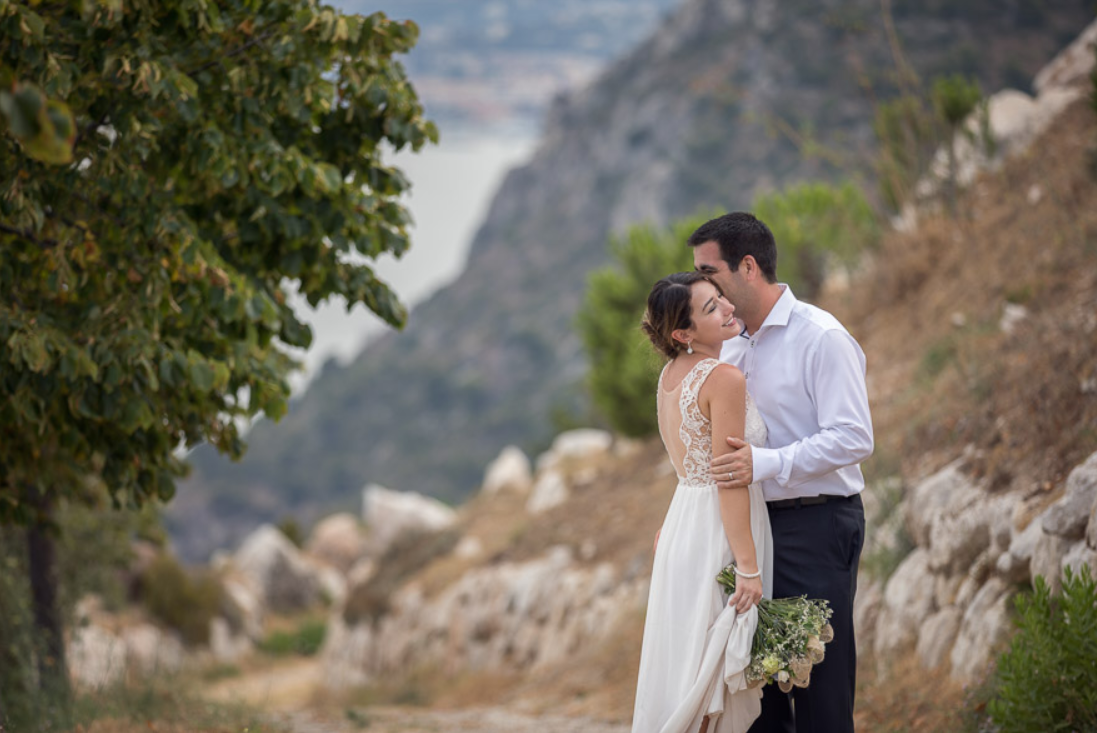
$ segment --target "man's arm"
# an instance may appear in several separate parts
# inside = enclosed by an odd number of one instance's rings
[[[753,455],[753,481],[773,479],[782,487],[792,488],[843,467],[860,463],[872,454],[874,441],[865,380],[864,357],[860,348],[848,333],[835,329],[824,333],[807,367],[805,378],[809,395],[816,407],[819,431],[789,445],[777,448],[754,448]]]
[[[781,487],[792,488],[843,467],[859,463],[871,455],[874,443],[864,375],[864,357],[859,347],[850,335],[840,330],[830,330],[822,336],[816,350],[805,366],[805,380],[808,393],[816,408],[819,431],[789,445],[776,448],[753,447],[737,440],[727,440],[734,451],[713,461],[711,469],[720,489],[743,488],[754,482],[773,478]]]

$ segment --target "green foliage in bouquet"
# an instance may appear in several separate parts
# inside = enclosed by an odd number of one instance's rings
[[[668,228],[641,226],[630,229],[625,237],[611,242],[611,249],[616,263],[590,274],[584,303],[576,320],[590,364],[588,383],[593,402],[614,430],[628,436],[643,437],[657,432],[655,393],[658,376],[663,362],[639,327],[650,291],[655,282],[671,273],[693,270],[693,252],[686,242],[695,229],[718,213],[680,220]]]
[[[758,624],[752,643],[750,664],[746,673],[748,682],[752,687],[775,682],[784,693],[795,687],[808,687],[811,668],[825,659],[825,644],[833,640],[833,629],[828,622],[833,613],[827,600],[800,597],[769,599],[763,598],[758,605]],[[728,566],[719,573],[716,580],[730,594],[734,592],[736,580],[733,566]]]
[[[1029,731],[1097,731],[1097,584],[1086,566],[1081,573],[1065,570],[1062,594],[1052,596],[1043,576],[1036,577],[1032,594],[1020,595],[1016,600],[1018,632],[998,662],[998,692],[987,706],[991,716],[1001,733],[1021,733]]]

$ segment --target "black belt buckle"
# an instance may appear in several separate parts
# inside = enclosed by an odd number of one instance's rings
[[[820,495],[809,497],[801,497],[767,502],[767,507],[771,509],[798,509],[805,506],[810,506],[823,504],[833,500],[844,498],[836,495]]]

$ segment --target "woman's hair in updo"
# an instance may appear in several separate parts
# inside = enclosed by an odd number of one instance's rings
[[[641,328],[651,341],[655,348],[669,359],[673,359],[685,346],[671,337],[674,330],[692,327],[691,313],[692,287],[696,282],[705,281],[715,284],[710,278],[698,271],[675,273],[664,278],[655,283],[647,299],[647,309],[641,324]]]

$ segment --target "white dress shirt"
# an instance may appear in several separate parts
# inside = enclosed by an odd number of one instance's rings
[[[873,452],[873,435],[865,379],[866,359],[859,345],[833,315],[812,305],[798,301],[788,287],[782,284],[783,293],[757,332],[729,339],[723,345],[721,359],[743,370],[748,389],[769,430],[766,447],[752,449],[754,481],[761,481],[766,501],[831,494],[847,496],[863,491],[864,481],[859,464]]]

